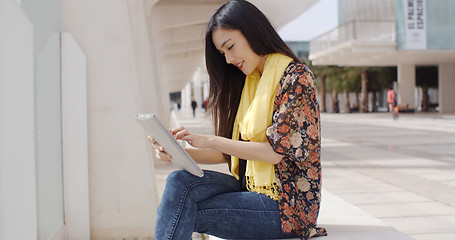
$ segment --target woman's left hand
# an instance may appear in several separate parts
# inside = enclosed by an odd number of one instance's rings
[[[177,139],[183,140],[188,142],[191,146],[198,148],[209,148],[209,140],[210,136],[209,135],[199,134],[192,133],[190,132],[182,126],[177,127],[171,130],[171,134]]]

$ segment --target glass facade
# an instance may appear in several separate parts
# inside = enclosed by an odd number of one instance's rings
[[[304,41],[300,42],[287,41],[286,43],[297,56],[299,58],[301,58],[308,59],[309,53],[309,42]]]
[[[443,49],[455,49],[455,30],[455,16],[452,11],[455,11],[455,1],[451,0],[440,0],[436,1],[426,0],[424,5],[426,29],[426,49],[432,50]],[[420,1],[399,0],[395,0],[396,16],[397,40],[397,46],[398,50],[409,49],[406,45],[407,40],[406,31],[406,9],[411,2],[418,2]]]
[[[451,0],[440,0],[436,1],[426,0],[427,26],[427,49],[455,49],[455,17],[454,13],[455,9],[455,1]]]
[[[405,2],[401,0],[396,0],[395,2],[396,20],[396,24],[397,44],[397,48],[398,50],[405,49],[406,45],[405,39],[406,41],[405,24]]]
[[[339,5],[339,24],[341,25],[353,21],[373,20],[374,21],[395,21],[394,4],[394,0],[369,1],[361,0],[339,0],[338,7]]]

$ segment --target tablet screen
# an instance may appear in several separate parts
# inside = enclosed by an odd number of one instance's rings
[[[202,178],[204,174],[202,170],[191,157],[180,145],[177,141],[161,122],[159,120],[155,114],[137,114],[136,118],[141,125],[151,137],[153,137],[165,150],[168,153],[172,156],[171,160],[174,165],[179,168],[187,171],[194,175]]]

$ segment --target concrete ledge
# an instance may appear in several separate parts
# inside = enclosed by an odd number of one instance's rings
[[[314,238],[312,239],[331,240],[385,240],[411,240],[412,238],[400,232],[394,228],[386,225],[381,221],[373,216],[354,206],[348,202],[325,190],[322,190],[322,200],[321,209],[318,222],[318,226],[326,228],[329,236]],[[209,240],[223,240],[221,239],[210,235]]]

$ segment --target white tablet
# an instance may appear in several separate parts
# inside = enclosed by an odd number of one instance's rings
[[[172,156],[171,160],[174,165],[179,168],[185,170],[194,175],[202,178],[204,174],[202,170],[191,157],[180,145],[177,141],[161,122],[160,122],[155,114],[145,113],[147,114],[137,114],[136,118],[141,125],[151,137],[153,137],[165,150],[168,153]]]

